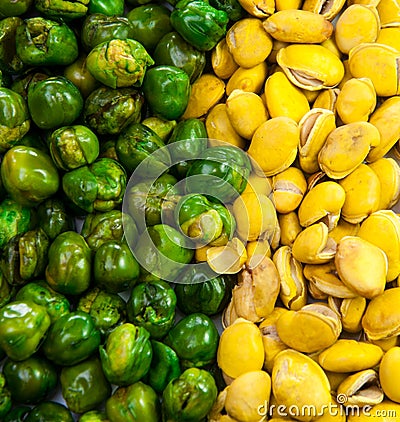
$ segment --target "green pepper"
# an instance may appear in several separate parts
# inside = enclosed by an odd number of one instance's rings
[[[210,0],[210,5],[219,10],[225,11],[230,21],[235,22],[246,17],[247,13],[238,0]]]
[[[29,10],[33,3],[33,0],[5,0],[1,2],[0,7],[0,17],[13,16],[17,16],[25,14]]]
[[[99,330],[103,337],[105,337],[117,326],[126,322],[126,303],[119,295],[106,292],[97,288],[93,288],[93,289],[85,293],[85,295],[80,297],[76,310],[90,314],[94,321],[96,328]]]
[[[177,182],[176,178],[168,173],[164,173],[153,182],[151,181],[145,182],[133,183],[126,195],[127,206],[130,214],[136,222],[143,222],[143,215],[145,216],[144,221],[146,223],[138,227],[140,231],[145,230],[146,226],[152,226],[163,222],[173,224],[174,220],[174,210],[179,199],[179,194],[178,190],[175,186]]]
[[[116,15],[107,15],[100,13],[94,13],[87,16],[82,25],[81,32],[81,40],[83,48],[88,52],[89,52],[95,47],[103,42],[109,41],[113,39],[135,39],[133,29],[128,19],[122,16],[124,14]],[[141,42],[138,38],[137,41]]]
[[[202,73],[205,67],[206,61],[206,56],[204,52],[198,50],[180,36],[178,32],[172,31],[162,37],[155,48],[153,55],[154,60],[156,65],[168,65],[183,69],[188,75],[192,84]]]
[[[251,169],[251,165],[250,160],[245,152],[237,147],[229,146],[216,146],[218,147],[208,148],[198,155],[198,159],[194,160],[188,169],[187,176],[185,180],[185,188],[188,193],[203,193],[212,192],[212,197],[224,203],[233,201],[237,197],[244,191]]]
[[[68,212],[64,202],[61,199],[53,197],[49,198],[38,205],[36,209],[37,218],[40,223],[40,225],[50,240],[54,240],[60,233],[73,230],[75,226],[73,218]]]
[[[96,132],[101,135],[117,135],[125,128],[134,123],[139,123],[142,114],[142,110],[144,103],[144,97],[142,93],[134,88],[126,88],[114,89],[107,87],[100,87],[92,92],[85,101],[83,115],[85,123]]]
[[[3,422],[23,422],[31,410],[31,407],[23,405],[18,405],[20,406],[13,407],[6,415],[3,420]]]
[[[62,22],[59,23],[55,21],[41,17],[32,17],[24,21],[24,24],[18,27],[16,33],[16,50],[17,54],[25,65],[34,66],[42,66],[53,65],[64,66],[72,63],[78,58],[78,43],[74,31],[66,24]]]
[[[11,197],[22,205],[29,206],[33,206],[41,202],[56,193],[59,187],[59,174],[50,156],[35,148],[20,146],[15,146],[7,151],[2,160],[1,165],[1,177],[5,188]]]
[[[32,224],[33,220],[31,211],[29,207],[24,206],[12,199],[6,197],[0,204],[0,249],[2,249],[9,240],[16,235],[28,231]]]
[[[51,326],[48,332],[45,340],[42,346],[42,350],[47,358],[56,364],[66,366],[74,365],[85,360],[95,352],[99,346],[101,341],[100,331],[96,327],[94,319],[88,313],[80,311],[73,311],[62,316],[55,321]]]
[[[162,173],[170,166],[170,156],[163,142],[154,131],[141,123],[132,123],[124,129],[118,137],[116,144],[116,149],[117,155],[120,161],[129,173],[132,173],[143,161],[145,166],[141,172],[149,171]]]
[[[97,408],[111,393],[111,387],[104,375],[100,361],[96,356],[72,366],[62,368],[60,377],[61,385],[62,395],[66,402],[69,409],[76,413],[82,413]]]
[[[26,233],[15,236],[7,243],[0,258],[0,267],[3,274],[10,285],[16,286],[26,284],[28,281],[43,276],[47,263],[47,258],[49,246],[49,240],[43,229],[39,228],[25,232]]]
[[[166,120],[159,117],[154,116],[150,116],[146,118],[140,122],[151,129],[160,137],[163,142],[166,142],[177,124],[176,120]]]
[[[95,211],[107,212],[112,210],[121,204],[125,192],[127,175],[123,167],[115,160],[108,158],[99,158],[90,165],[77,168],[64,174],[62,180],[62,184],[63,190],[69,200],[78,208],[77,212],[88,213]]]
[[[139,265],[132,253],[130,247],[124,242],[120,242],[111,240],[101,245],[95,252],[93,262],[93,277],[96,286],[110,293],[117,293],[122,292],[131,288],[135,285],[138,278],[140,270]]]
[[[132,290],[127,305],[127,313],[129,321],[138,326],[146,328],[152,338],[157,339],[164,337],[173,325],[175,320],[176,295],[174,291],[168,283],[160,280],[137,284]]]
[[[45,308],[31,301],[13,301],[0,308],[0,346],[6,353],[8,357],[16,361],[21,361],[28,358],[36,352],[49,328],[51,322]]]
[[[125,387],[119,387],[106,402],[106,412],[111,422],[158,422],[160,418],[159,400],[154,390],[149,386],[140,381]]]
[[[3,421],[3,419],[10,410],[12,406],[11,393],[9,389],[4,385],[6,385],[6,381],[4,376],[1,372],[0,375],[0,417]]]
[[[152,388],[158,393],[162,393],[163,391],[170,381],[178,377],[181,373],[179,359],[174,350],[165,344],[155,340],[151,340],[153,355],[150,368],[147,377],[147,381]]]
[[[171,23],[174,28],[185,40],[196,48],[201,51],[209,51],[226,35],[226,29],[229,19],[227,14],[224,10],[219,10],[210,5],[207,1],[199,0],[179,0],[171,14]]]
[[[19,403],[30,404],[38,403],[47,398],[55,392],[58,380],[57,371],[54,365],[45,358],[34,355],[22,361],[14,361],[8,358],[5,362],[3,368],[3,373],[5,377],[8,389],[11,393],[12,399]]]
[[[99,157],[102,158],[106,157],[107,158],[111,158],[117,161],[119,161],[116,151],[116,140],[114,139],[110,139],[106,141],[101,143]]]
[[[72,63],[64,68],[63,76],[64,76],[74,84],[79,90],[83,98],[87,98],[90,93],[99,86],[99,82],[94,78],[88,70],[86,66],[86,55],[80,54],[76,60]]]
[[[48,284],[43,281],[34,281],[36,282],[31,282],[21,287],[18,291],[15,298],[18,301],[31,301],[45,308],[50,318],[52,324],[59,318],[69,313],[70,311],[70,303],[66,297],[50,288]]]
[[[138,327],[130,323],[125,323],[115,328],[109,335],[104,346],[99,347],[100,356],[103,370],[106,377],[110,383],[120,386],[124,386],[135,383],[145,376],[150,367],[152,356],[151,344],[149,339],[150,335],[148,331],[142,327]]]
[[[29,131],[30,125],[30,119],[27,104],[21,95],[7,88],[1,87],[0,90],[0,152],[4,152],[8,150],[21,140],[25,134]]]
[[[24,422],[47,422],[51,421],[64,422],[74,422],[74,419],[69,409],[64,405],[60,403],[52,401],[44,401],[37,405],[30,411],[28,415],[24,420]]]
[[[188,104],[190,93],[190,80],[188,74],[183,70],[177,67],[169,65],[157,65],[148,70],[144,77],[142,89],[149,106],[153,114],[169,120],[177,119],[182,116]]]
[[[105,412],[103,411],[95,410],[91,410],[82,414],[79,418],[79,422],[109,422],[109,420]]]
[[[19,93],[23,97],[26,102],[28,98],[28,94],[29,86],[35,84],[36,82],[44,80],[50,77],[47,70],[43,69],[38,69],[36,67],[32,68],[29,68],[23,73],[15,77],[12,83],[10,88],[15,92]],[[29,135],[32,132],[28,132]]]
[[[24,64],[18,56],[16,52],[16,31],[19,26],[23,25],[24,21],[15,15],[5,18],[0,21],[0,67],[1,71],[10,74],[17,74],[23,71],[24,67]],[[1,6],[0,4],[0,15],[1,13]]]
[[[180,320],[169,332],[163,341],[172,348],[177,354],[180,359],[183,368],[194,367],[203,367],[215,361],[219,338],[218,331],[213,321],[207,316],[201,313],[193,313]]]
[[[56,237],[50,246],[48,255],[49,261],[45,273],[46,280],[50,286],[56,291],[63,294],[72,295],[77,295],[82,293],[88,289],[91,279],[91,266],[92,262],[91,251],[85,240],[79,233],[72,231],[68,231],[62,233]]]
[[[164,5],[151,3],[145,5],[137,6],[128,12],[127,17],[133,29],[133,38],[140,42],[148,51],[152,52],[161,38],[173,29],[170,22],[170,12]]]
[[[188,242],[184,235],[173,227],[165,224],[159,224],[150,227],[144,232],[140,236],[134,251],[135,256],[144,270],[156,277],[169,281],[174,281],[179,272],[192,260],[194,254],[193,250],[189,248]]]
[[[112,2],[108,0],[90,0],[88,11],[89,15],[90,14],[100,13],[109,16],[122,16],[124,13],[124,0],[113,0]]]
[[[54,76],[37,82],[31,83],[28,90],[28,106],[33,122],[41,129],[51,129],[72,124],[79,116],[83,108],[83,99],[78,88],[73,83],[63,76]]]
[[[100,43],[89,52],[86,65],[91,74],[101,83],[112,88],[116,88],[134,86],[141,86],[147,67],[153,65],[154,61],[142,45],[138,42],[132,39],[114,39]]]
[[[196,266],[189,266],[180,276],[176,281],[175,291],[177,298],[177,304],[180,310],[187,315],[193,313],[199,312],[210,316],[219,313],[226,307],[230,300],[232,291],[235,281],[234,277],[226,274],[216,274],[207,266],[202,267]]]
[[[170,422],[195,422],[202,421],[207,415],[211,409],[217,397],[218,391],[214,379],[210,373],[205,370],[194,368],[189,368],[183,372],[181,376],[171,381],[164,390],[162,397],[162,408],[164,420]]]
[[[4,306],[6,304],[10,302],[13,292],[13,291],[9,284],[6,280],[1,271],[0,272],[0,308]],[[2,352],[0,347],[0,361],[2,357]]]
[[[35,0],[35,6],[38,11],[42,14],[48,18],[58,20],[62,20],[67,21],[84,17],[88,11],[88,5],[90,0]]]

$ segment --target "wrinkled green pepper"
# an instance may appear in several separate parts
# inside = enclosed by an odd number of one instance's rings
[[[172,348],[177,354],[180,359],[183,368],[196,367],[203,367],[215,361],[219,338],[218,331],[213,321],[207,316],[201,313],[193,313],[180,320],[169,332],[165,338],[164,342]]]
[[[8,358],[4,363],[3,369],[3,373],[5,377],[8,389],[11,393],[12,399],[19,403],[30,404],[34,404],[46,399],[55,392],[58,379],[56,367],[51,362],[44,358],[34,355],[22,361],[14,361]]]
[[[181,376],[171,381],[164,390],[162,397],[162,410],[164,420],[170,422],[195,422],[202,421],[207,415],[211,409],[217,397],[217,389],[213,376],[207,371],[196,368],[189,368],[183,372]]]
[[[162,140],[164,142],[166,142],[171,134],[174,128],[177,124],[176,120],[168,120],[158,117],[154,116],[150,116],[142,120],[142,124],[153,130]]]
[[[16,33],[16,50],[17,54],[25,65],[34,66],[43,66],[52,65],[63,66],[68,65],[74,62],[78,56],[78,43],[74,31],[66,24],[62,22],[58,22],[38,16],[24,20],[24,24],[18,27]]]
[[[8,283],[3,275],[1,271],[0,272],[0,308],[9,303],[13,294],[13,290]],[[2,357],[2,351],[0,348],[0,361]]]
[[[111,387],[104,375],[100,361],[97,357],[92,357],[72,366],[64,366],[61,370],[60,378],[62,395],[66,402],[69,409],[76,413],[82,413],[97,408],[111,393]]]
[[[0,257],[0,267],[3,274],[10,285],[18,286],[25,284],[30,280],[43,276],[47,264],[49,244],[49,240],[43,229],[39,228],[28,231],[23,234],[15,236],[6,244]]]
[[[182,116],[187,106],[189,99],[191,86],[190,85],[190,79],[187,73],[183,70],[177,67],[169,65],[158,65],[149,69],[145,74],[142,88],[146,99],[150,108],[154,115],[161,117],[168,120],[172,120],[177,119]]]
[[[53,401],[44,401],[37,405],[32,409],[24,420],[24,422],[47,422],[51,421],[64,422],[74,422],[74,419],[69,409],[63,404]]]
[[[85,240],[79,233],[72,231],[68,231],[62,233],[56,237],[50,246],[48,255],[49,261],[45,271],[46,282],[57,292],[68,295],[79,295],[89,288],[91,277],[91,268],[92,262],[91,251]]]
[[[100,332],[96,327],[94,319],[88,313],[80,311],[74,311],[60,317],[51,325],[46,338],[42,346],[42,350],[47,358],[56,364],[66,366],[74,365],[87,359],[96,351],[100,344],[101,340]]]
[[[6,74],[17,74],[23,71],[24,68],[24,64],[18,56],[16,52],[16,34],[17,28],[24,24],[23,20],[15,15],[0,20],[0,70]],[[0,6],[0,15],[1,13],[1,4]]]
[[[235,278],[230,275],[214,273],[208,266],[201,267],[189,266],[180,276],[176,281],[175,290],[177,298],[177,305],[180,310],[187,315],[193,313],[199,312],[210,316],[219,313],[226,307],[230,300],[232,289],[235,283]]]
[[[183,39],[179,33],[175,31],[171,31],[162,37],[155,48],[153,55],[154,60],[156,65],[167,65],[174,66],[183,70],[188,74],[191,84],[202,74],[206,64],[206,57],[205,52],[200,51]]]
[[[115,328],[109,335],[104,346],[99,347],[100,356],[103,370],[108,381],[119,386],[126,386],[135,383],[145,376],[150,367],[152,356],[152,350],[149,338],[150,334],[145,328],[136,326],[130,323],[125,323]]]
[[[105,337],[117,326],[126,322],[126,303],[119,295],[106,292],[97,288],[93,288],[80,298],[76,309],[90,314],[94,321],[96,328],[99,330],[103,337]]]
[[[106,412],[111,421],[116,422],[158,422],[160,419],[160,407],[159,400],[154,390],[149,386],[140,381],[125,387],[119,387],[106,402]]]
[[[15,77],[10,87],[13,91],[18,93],[23,97],[26,102],[27,100],[29,87],[32,83],[33,86],[36,82],[44,80],[50,77],[50,72],[46,69],[39,68],[33,67],[34,68],[29,68],[21,74]],[[29,135],[33,132],[31,131],[26,134]]]
[[[116,88],[134,86],[141,86],[147,67],[153,65],[154,61],[142,45],[137,40],[129,39],[113,39],[109,41],[103,42],[94,47],[88,54],[86,65],[91,74],[101,83],[112,88]]]
[[[52,324],[59,318],[69,313],[71,306],[69,300],[63,295],[53,290],[48,284],[43,281],[36,281],[34,282],[30,282],[19,289],[15,297],[17,301],[31,301],[45,308],[50,318]]]
[[[8,388],[6,387],[6,383],[4,375],[0,372],[0,418],[2,418],[3,419],[10,410],[12,406],[11,394]]]
[[[175,320],[176,295],[174,291],[168,283],[162,280],[158,280],[139,284],[132,289],[127,305],[127,310],[128,320],[134,324],[145,328],[149,332],[151,337],[155,339],[160,339],[165,336],[173,325]]]
[[[38,11],[45,16],[50,19],[61,20],[67,21],[84,17],[88,11],[88,5],[91,0],[35,0],[35,6]]]
[[[41,344],[50,326],[50,318],[45,308],[31,301],[13,301],[0,308],[0,347],[4,350],[8,357],[16,361],[21,361],[26,359],[35,353]]]
[[[224,10],[219,10],[210,5],[207,1],[199,0],[179,0],[171,14],[171,24],[175,29],[185,40],[196,48],[201,51],[209,51],[226,35],[226,29],[229,19],[227,14]]]

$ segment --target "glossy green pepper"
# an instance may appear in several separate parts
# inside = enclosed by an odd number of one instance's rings
[[[131,225],[130,232],[137,232],[135,224],[132,218],[128,215],[123,213],[119,210],[113,210],[102,213],[93,213],[86,216],[82,227],[81,234],[84,238],[91,249],[95,251],[103,244],[109,241],[114,240],[118,242],[122,241],[124,237],[124,226]]]
[[[26,232],[22,234],[15,236],[6,244],[0,257],[0,267],[3,274],[10,285],[16,286],[25,284],[30,280],[43,276],[47,264],[47,260],[49,245],[49,240],[46,234],[40,227]]]
[[[23,25],[24,21],[15,15],[5,18],[0,21],[0,70],[6,74],[17,74],[24,70],[24,64],[18,56],[16,52],[16,31],[19,26]]]
[[[149,69],[145,74],[142,88],[146,99],[150,108],[154,115],[159,116],[165,119],[170,120],[178,119],[184,112],[188,104],[190,93],[190,79],[187,73],[183,70],[177,67],[169,65],[158,65]]]
[[[90,165],[77,168],[68,172],[63,175],[62,182],[63,190],[69,200],[82,212],[86,212],[90,213],[94,211],[106,212],[112,210],[121,204],[125,192],[127,175],[123,167],[115,160],[108,158],[99,158]]]
[[[79,422],[109,422],[109,420],[105,412],[103,411],[95,410],[91,410],[82,414],[79,418]]]
[[[151,344],[149,339],[150,335],[148,331],[142,327],[138,327],[130,323],[125,323],[115,328],[109,335],[104,346],[99,347],[100,356],[103,370],[106,377],[110,383],[120,386],[124,386],[135,383],[145,376],[150,367],[152,356]]]
[[[146,226],[152,226],[163,222],[173,224],[174,218],[174,210],[179,200],[179,194],[178,190],[175,186],[177,182],[176,178],[168,173],[164,173],[154,181],[134,183],[127,193],[126,196],[127,205],[129,212],[136,222],[142,222],[146,223],[138,227],[141,231],[145,230]],[[145,216],[144,222],[142,217]]]
[[[133,29],[133,38],[140,42],[148,51],[152,52],[161,38],[173,29],[170,20],[170,11],[164,6],[160,4],[151,3],[145,5],[137,6],[128,12],[127,17]]]
[[[126,321],[126,303],[119,295],[106,292],[97,288],[93,288],[80,298],[76,309],[90,314],[94,321],[96,327],[104,337],[117,326],[120,325]]]
[[[36,282],[31,282],[21,287],[14,298],[18,301],[31,301],[45,308],[50,318],[52,324],[59,318],[69,313],[71,305],[68,299],[63,295],[53,290],[48,284],[43,281],[34,281]]]
[[[16,33],[16,50],[17,54],[25,65],[34,66],[46,66],[50,65],[65,66],[74,62],[78,56],[78,43],[74,31],[66,24],[62,22],[58,22],[38,16],[30,18],[25,20],[23,25],[18,27]]]
[[[164,148],[165,144],[154,131],[141,123],[132,123],[124,129],[118,137],[116,144],[116,151],[119,160],[126,169],[128,173],[132,173],[144,160],[146,160],[143,165],[147,166],[140,171],[143,173],[147,170],[152,172],[156,172],[160,174],[168,168],[170,164],[170,156],[168,150]]]
[[[213,376],[207,371],[196,368],[189,368],[183,372],[181,376],[171,381],[164,390],[162,397],[162,408],[164,420],[171,422],[197,422],[203,420],[207,415],[211,409],[217,397],[218,392]]]
[[[111,240],[101,245],[95,252],[93,262],[93,274],[95,285],[108,292],[113,293],[117,293],[122,292],[131,288],[135,285],[140,273],[139,265],[132,253],[130,248],[127,243]]]
[[[31,410],[31,407],[24,405],[18,405],[20,406],[13,407],[5,416],[3,420],[3,422],[23,422]]]
[[[160,407],[159,400],[154,390],[149,386],[140,381],[125,387],[119,387],[106,402],[106,412],[111,422],[158,422],[160,419]]]
[[[226,27],[229,20],[227,13],[225,11],[216,9],[207,2],[202,0],[180,0],[175,6],[175,8],[171,14],[171,23],[174,28],[185,40],[196,48],[201,51],[209,51],[226,35]]]
[[[2,249],[9,240],[17,234],[21,234],[29,230],[29,229],[33,223],[32,213],[30,208],[22,205],[11,198],[5,198],[0,204],[0,249]]]
[[[35,68],[29,68],[24,72],[16,77],[13,81],[10,87],[13,91],[19,93],[23,97],[26,102],[28,98],[28,94],[29,86],[35,84],[36,82],[44,80],[50,77],[50,75],[47,70]],[[29,135],[32,132],[28,132]]]
[[[37,405],[32,409],[24,420],[24,422],[47,422],[51,421],[64,422],[74,422],[74,419],[69,409],[64,405],[60,403],[52,401],[44,401]]]
[[[90,93],[99,86],[99,82],[95,79],[87,69],[86,64],[86,55],[80,54],[76,60],[72,63],[64,68],[63,76],[70,80],[79,90],[83,98],[87,98]]]
[[[58,380],[57,371],[54,365],[46,359],[37,355],[34,355],[22,361],[14,361],[8,358],[4,363],[3,369],[3,373],[5,377],[8,389],[11,393],[12,399],[19,403],[30,404],[34,404],[46,399],[55,392]]]
[[[89,14],[100,13],[109,16],[122,16],[124,13],[124,0],[114,0],[111,2],[107,0],[90,0],[88,12]]]
[[[237,147],[229,146],[216,146],[218,147],[209,148],[200,153],[197,159],[193,161],[188,170],[185,182],[185,188],[188,193],[199,193],[206,194],[211,191],[213,197],[224,203],[232,201],[244,191],[251,169],[251,165],[250,160],[245,152]]]
[[[179,272],[192,260],[194,254],[193,250],[188,248],[189,244],[185,236],[173,227],[165,224],[159,224],[150,227],[144,232],[140,236],[134,251],[135,256],[144,270],[156,277],[169,281],[174,281]]]
[[[0,5],[0,17],[13,16],[18,16],[24,14],[29,10],[33,3],[33,0],[4,0]]]
[[[107,87],[100,87],[93,91],[85,101],[83,116],[86,124],[96,132],[101,135],[118,135],[124,129],[131,124],[140,122],[144,101],[144,97],[142,93],[134,88],[126,88],[114,89]]]
[[[46,334],[51,322],[48,314],[45,308],[31,301],[13,301],[0,308],[0,346],[6,353],[8,357],[16,361],[21,361],[27,359],[36,352]]]
[[[0,418],[2,418],[3,419],[10,410],[12,406],[11,393],[8,388],[7,389],[5,385],[6,383],[4,375],[0,373]]]
[[[67,21],[84,17],[88,11],[88,5],[91,0],[35,0],[35,6],[38,11],[43,15],[48,18],[58,20],[56,21],[62,20]]]
[[[10,301],[13,293],[12,289],[6,280],[1,271],[0,272],[0,308],[2,307]],[[0,348],[0,361],[2,357],[2,352]]]
[[[5,152],[22,139],[25,134],[29,131],[30,125],[30,119],[27,104],[21,95],[7,88],[1,87],[0,90],[0,152]]]
[[[76,413],[82,413],[97,408],[111,393],[111,387],[104,375],[100,361],[96,356],[72,366],[62,368],[60,378],[62,395],[66,402],[69,409]]]
[[[89,52],[95,47],[103,42],[109,41],[113,39],[130,39],[135,38],[134,36],[133,29],[128,19],[122,16],[124,14],[118,15],[113,15],[111,16],[100,13],[94,13],[87,16],[82,25],[81,32],[81,40],[83,48],[88,52]]]
[[[235,22],[246,17],[247,13],[238,0],[210,0],[210,5],[219,10],[225,11],[230,21]]]
[[[47,358],[56,364],[66,366],[74,365],[85,360],[93,354],[99,346],[101,341],[100,331],[96,327],[94,319],[88,313],[80,311],[73,311],[58,318],[51,326],[48,332],[45,340],[42,346],[42,350]]]
[[[82,236],[78,233],[74,231],[68,231],[62,233],[56,237],[50,246],[48,255],[49,261],[45,271],[46,282],[57,292],[68,295],[77,295],[86,291],[90,284],[91,278],[91,267],[92,263],[91,250]]]
[[[78,118],[83,108],[83,99],[78,88],[73,83],[63,76],[55,76],[29,85],[28,94],[28,106],[33,122],[41,129],[54,129],[58,127],[70,125]]]
[[[27,206],[33,206],[38,204],[56,193],[59,187],[59,174],[50,156],[35,148],[22,146],[15,146],[7,151],[2,160],[1,165],[1,177],[5,188],[11,197],[22,205]]]
[[[75,226],[73,217],[68,212],[64,202],[61,199],[53,197],[49,198],[38,205],[36,209],[36,215],[42,229],[43,229],[50,240],[54,240],[60,233],[73,230]]]
[[[127,313],[129,321],[138,326],[146,328],[152,338],[157,339],[164,337],[173,325],[175,320],[176,295],[174,291],[168,283],[162,280],[157,280],[138,284],[132,290],[127,305]]]
[[[151,340],[153,355],[149,371],[147,375],[147,381],[152,388],[158,393],[162,393],[162,392],[171,380],[177,378],[181,373],[179,359],[174,350],[165,344],[155,340]]]
[[[207,316],[201,313],[193,313],[180,320],[169,332],[163,341],[173,349],[174,349],[180,359],[183,368],[194,367],[203,367],[215,361],[219,338],[218,331],[213,321]]]
[[[168,65],[183,69],[188,75],[192,84],[202,73],[205,67],[206,61],[206,57],[205,52],[199,51],[189,43],[183,39],[179,33],[175,31],[171,31],[162,37],[155,48],[153,55],[154,60],[156,65]]]
[[[236,281],[233,276],[222,274],[219,275],[215,273],[208,266],[200,267],[189,266],[180,276],[176,281],[175,290],[177,298],[177,306],[183,313],[188,314],[199,312],[210,316],[219,313],[226,307],[230,300],[232,289]]]
[[[134,86],[141,86],[147,67],[153,65],[154,61],[142,45],[138,42],[132,39],[114,39],[99,44],[91,50],[87,57],[87,67],[91,74],[101,83],[112,88],[116,88]]]

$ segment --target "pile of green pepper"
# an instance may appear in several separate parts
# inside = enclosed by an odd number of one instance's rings
[[[192,266],[195,248],[211,241],[218,245],[228,242],[235,230],[234,217],[222,203],[243,192],[250,167],[244,154],[234,147],[208,148],[204,123],[199,119],[179,120],[188,105],[191,85],[208,66],[210,50],[225,36],[228,25],[245,15],[237,1],[182,0],[168,4],[141,0],[3,0],[0,5],[0,357],[0,421],[24,421],[200,421],[204,420],[224,384],[215,364],[219,335],[212,318],[228,304],[236,277],[216,274],[207,266]],[[145,162],[147,173],[159,175],[150,184],[145,180],[129,183],[134,171]],[[215,196],[207,195],[207,176],[216,177]],[[128,208],[122,208],[124,197]]]

